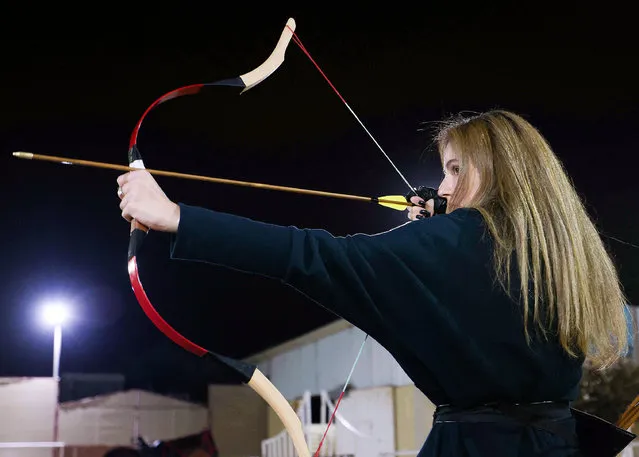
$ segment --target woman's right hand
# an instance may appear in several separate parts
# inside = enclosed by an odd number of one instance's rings
[[[407,206],[407,215],[408,219],[413,221],[426,218],[431,216],[434,212],[434,200],[432,199],[425,201],[419,196],[414,196],[409,200],[415,206]]]

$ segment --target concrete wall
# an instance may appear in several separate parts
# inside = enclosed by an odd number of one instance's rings
[[[261,449],[261,441],[269,436],[267,429],[267,411],[271,409],[262,398],[247,386],[210,385],[208,389],[210,422],[213,436],[220,450],[220,455],[227,457],[238,457],[259,456]]]

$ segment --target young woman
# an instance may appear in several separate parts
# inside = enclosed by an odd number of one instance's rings
[[[431,433],[418,456],[558,456],[579,455],[570,403],[578,394],[582,365],[586,358],[601,368],[616,361],[626,350],[625,302],[615,268],[561,164],[541,134],[521,117],[507,111],[493,111],[466,118],[460,117],[442,123],[436,137],[445,175],[438,194],[447,199],[447,214],[417,219],[421,211],[432,213],[432,203],[414,197],[408,223],[380,234],[337,237],[323,230],[280,226],[170,201],[147,171],[136,171],[119,176],[122,216],[129,221],[133,218],[154,230],[172,232],[171,258],[206,262],[273,278],[292,287],[372,336],[393,355],[415,384],[438,408]]]

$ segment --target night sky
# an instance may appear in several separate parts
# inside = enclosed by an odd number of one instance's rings
[[[10,155],[16,150],[126,164],[129,135],[144,110],[159,96],[181,86],[233,77],[253,69],[270,54],[289,16],[296,19],[299,38],[412,185],[438,186],[442,170],[430,146],[429,125],[453,112],[505,108],[524,115],[550,140],[603,233],[639,245],[637,166],[639,106],[635,15],[608,3],[589,10],[575,1],[573,10],[496,8],[481,2],[468,6],[458,2],[422,2],[420,9],[370,9],[346,12],[321,2],[316,7],[216,9],[214,2],[181,2],[166,10],[151,2],[145,10],[98,4],[94,10],[3,10],[0,128],[3,256],[0,292],[0,376],[48,376],[51,372],[51,331],[36,322],[37,305],[48,298],[64,298],[73,304],[74,320],[64,328],[61,372],[125,373],[130,387],[152,388],[162,392],[200,389],[204,381],[195,358],[166,339],[144,316],[131,290],[126,265],[129,225],[120,217],[114,171],[18,160]],[[146,118],[137,141],[147,167],[361,195],[405,194],[407,187],[297,45],[291,41],[284,64],[271,77],[240,97],[238,89],[225,87],[163,103]],[[150,233],[139,258],[141,279],[152,302],[172,325],[199,344],[228,356],[244,357],[333,321],[336,317],[278,282],[200,264],[169,261],[168,234]],[[406,222],[405,213],[361,203],[164,178],[157,179],[171,199],[275,223],[327,229],[335,234],[380,232]],[[632,305],[639,303],[639,250],[606,237]]]

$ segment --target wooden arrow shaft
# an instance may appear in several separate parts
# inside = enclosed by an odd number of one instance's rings
[[[221,178],[200,175],[153,169],[147,169],[144,170],[154,175],[216,183],[240,186],[295,193],[353,200],[373,203],[405,204],[395,200],[355,195],[292,187],[267,184],[262,183]],[[14,152],[13,156],[24,159],[47,161],[69,165],[74,165],[117,170],[126,172],[139,170],[138,169],[123,165],[64,157],[31,153],[27,152]],[[406,202],[405,206],[411,206],[411,203]]]

